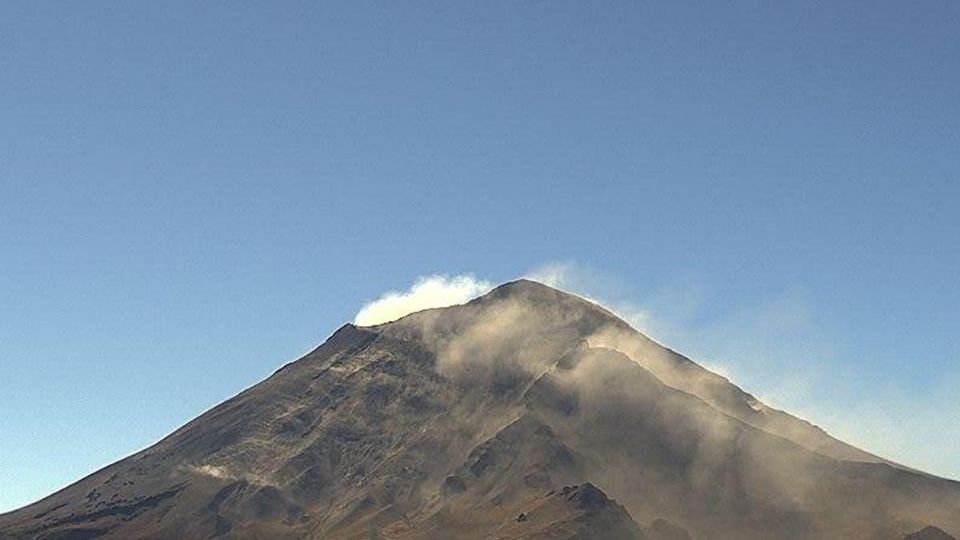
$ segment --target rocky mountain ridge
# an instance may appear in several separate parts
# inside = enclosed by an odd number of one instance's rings
[[[725,379],[643,336],[600,306],[532,281],[511,282],[465,305],[420,312],[374,328],[345,325],[314,351],[278,370],[273,376],[198,417],[155,445],[106,468],[31,506],[0,516],[0,540],[46,540],[208,538],[239,539],[414,539],[443,538],[723,540],[864,538],[897,540],[931,525],[953,532],[960,530],[960,484],[912,471],[847,445],[806,422],[766,406]]]

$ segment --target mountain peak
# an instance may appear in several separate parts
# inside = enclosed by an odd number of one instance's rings
[[[563,298],[572,299],[576,298],[582,300],[579,296],[528,278],[521,278],[516,280],[506,282],[496,287],[486,294],[481,297],[500,298],[516,298],[550,300],[555,300]]]
[[[562,493],[567,494],[569,499],[577,502],[580,507],[584,509],[602,508],[610,504],[611,502],[605,493],[591,483],[588,482],[581,485],[568,486],[563,489]]]
[[[954,509],[960,504],[960,486],[873,462],[784,413],[756,406],[756,400],[728,381],[648,339],[593,302],[525,278],[507,283],[466,304],[417,312],[394,322],[373,326],[345,325],[317,348],[260,383],[208,411],[149,448],[93,474],[38,503],[0,517],[0,540],[154,540],[160,538],[253,540],[257,538],[353,540],[372,537],[400,540],[511,538],[518,540],[545,538],[755,540],[769,538],[772,526],[783,540],[832,538],[834,529],[849,530],[864,538],[896,528],[891,516],[910,515],[915,523],[937,523],[952,531],[960,528]],[[952,540],[931,527],[908,540]],[[630,515],[656,521],[643,531]]]
[[[936,526],[928,526],[918,531],[908,535],[904,536],[903,540],[955,540],[955,538]]]
[[[536,288],[542,288],[556,290],[556,288],[547,285],[541,282],[528,278],[520,278],[505,282],[494,289],[513,289]]]
[[[595,301],[574,293],[550,286],[537,281],[525,278],[507,282],[495,288],[488,293],[474,300],[482,304],[504,301],[521,302],[530,308],[549,308],[552,312],[564,311],[570,313],[575,312],[582,316],[590,317],[597,323],[609,324],[625,329],[630,328],[627,323]]]

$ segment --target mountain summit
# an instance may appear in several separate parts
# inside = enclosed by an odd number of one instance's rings
[[[508,283],[467,304],[418,312],[391,323],[368,327],[345,325],[312,352],[185,425],[155,445],[99,471],[31,506],[0,516],[1,540],[180,539],[612,539],[639,540],[898,539],[932,525],[955,534],[960,530],[960,484],[906,469],[837,440],[809,423],[765,405],[724,378],[643,336],[610,312],[586,300],[529,280]]]

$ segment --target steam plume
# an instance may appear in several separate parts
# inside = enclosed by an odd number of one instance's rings
[[[363,306],[355,317],[355,324],[362,326],[376,325],[396,320],[414,312],[432,308],[445,307],[464,303],[491,290],[493,286],[490,282],[478,279],[470,274],[450,276],[436,274],[420,277],[407,291],[390,291]]]

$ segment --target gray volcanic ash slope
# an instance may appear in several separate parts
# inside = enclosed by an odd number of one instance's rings
[[[723,378],[646,338],[610,313],[582,299],[530,281],[517,280],[465,305],[425,311],[376,327],[344,326],[313,352],[277,371],[273,376],[200,416],[153,446],[96,473],[39,502],[0,517],[1,540],[226,539],[595,539],[668,540],[835,539],[894,540],[960,532],[960,484],[906,469],[838,441],[811,424],[767,407]]]

